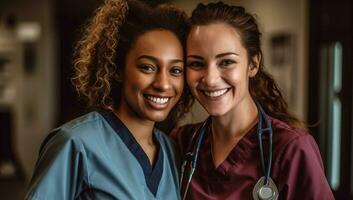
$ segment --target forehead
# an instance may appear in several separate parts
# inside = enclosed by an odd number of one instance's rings
[[[226,52],[227,51],[238,52],[238,53],[246,51],[242,44],[241,37],[238,31],[233,27],[227,24],[223,23],[214,23],[207,25],[201,25],[193,26],[188,36],[187,43],[187,53],[190,54],[198,52],[206,52],[209,54]]]
[[[152,30],[144,33],[137,37],[131,49],[134,53],[139,54],[154,54],[158,55],[162,52],[166,53],[166,52],[174,54],[176,54],[176,56],[182,56],[182,53],[183,49],[181,44],[179,40],[176,35],[172,32],[167,30]]]

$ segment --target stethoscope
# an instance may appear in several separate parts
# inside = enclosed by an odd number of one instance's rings
[[[261,177],[255,185],[252,192],[253,198],[255,200],[278,200],[278,190],[274,182],[270,176],[272,161],[272,135],[273,133],[269,118],[260,105],[256,103],[259,114],[258,115],[258,123],[257,134],[259,146],[261,161],[262,168],[264,176]],[[193,175],[195,171],[198,159],[200,148],[202,144],[206,134],[207,130],[211,122],[211,116],[205,120],[199,129],[194,133],[191,144],[189,146],[189,150],[187,154],[186,152],[185,158],[182,164],[180,182],[182,199],[185,200]],[[267,161],[265,158],[262,139],[264,134],[268,134],[269,141],[268,144],[268,156]],[[190,169],[188,174],[186,174],[186,167],[189,167]],[[184,180],[186,181],[186,185],[184,185]],[[197,140],[193,139],[197,137]],[[265,125],[265,127],[262,126]]]

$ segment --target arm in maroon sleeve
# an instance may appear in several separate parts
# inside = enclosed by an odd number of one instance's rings
[[[307,134],[295,138],[288,143],[277,160],[279,169],[278,180],[280,199],[293,200],[330,200],[334,199],[332,192],[329,186],[324,173],[324,169],[319,150],[312,136]]]

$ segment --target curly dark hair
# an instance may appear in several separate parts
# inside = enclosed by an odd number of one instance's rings
[[[217,22],[222,22],[230,25],[238,30],[242,39],[242,43],[247,51],[249,63],[250,62],[254,64],[254,57],[257,55],[261,55],[261,59],[259,65],[259,69],[256,75],[249,80],[249,90],[252,98],[260,104],[269,115],[282,120],[292,126],[304,128],[305,126],[303,122],[288,112],[288,106],[277,84],[271,75],[265,71],[264,66],[263,54],[261,48],[260,37],[261,39],[261,33],[259,30],[257,21],[254,16],[245,11],[244,7],[228,5],[220,1],[221,2],[205,4],[200,3],[193,12],[191,18],[191,26],[196,25],[205,25]]]
[[[134,43],[139,36],[148,31],[159,29],[167,30],[173,32],[178,38],[185,49],[186,35],[189,28],[186,14],[171,4],[166,4],[153,8],[142,2],[137,0],[105,0],[105,2],[97,9],[93,18],[84,30],[82,39],[77,43],[74,62],[75,74],[72,80],[73,84],[80,95],[86,96],[88,109],[103,109],[114,110],[119,105],[121,93],[121,82],[127,54]],[[182,96],[176,105],[172,110],[168,119],[179,120],[189,109],[194,101],[188,88],[185,86]]]

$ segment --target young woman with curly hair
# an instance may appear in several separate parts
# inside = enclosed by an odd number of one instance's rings
[[[261,35],[255,18],[242,7],[229,5],[220,2],[207,4],[199,4],[192,14],[191,19],[191,29],[187,39],[187,52],[186,79],[192,93],[211,116],[202,124],[187,125],[176,129],[172,133],[186,157],[186,161],[182,166],[181,186],[183,199],[210,199],[214,200],[255,199],[274,200],[278,199],[297,200],[329,200],[334,199],[326,179],[319,150],[312,136],[308,133],[301,122],[287,111],[287,104],[273,78],[264,69],[262,52],[260,42]]]
[[[95,15],[86,29],[82,40],[78,43],[75,64],[76,73],[73,82],[79,93],[88,99],[88,105],[92,112],[71,121],[54,130],[45,140],[42,145],[39,156],[26,199],[49,199],[53,200],[90,199],[124,199],[128,200],[155,199],[174,200],[180,198],[179,192],[177,156],[173,145],[167,136],[160,131],[154,128],[155,122],[164,120],[172,110],[175,121],[185,113],[192,102],[187,91],[184,91],[184,57],[183,48],[185,41],[185,32],[188,27],[185,13],[171,6],[167,5],[152,8],[139,1],[131,0],[106,0],[103,5],[98,8]]]

